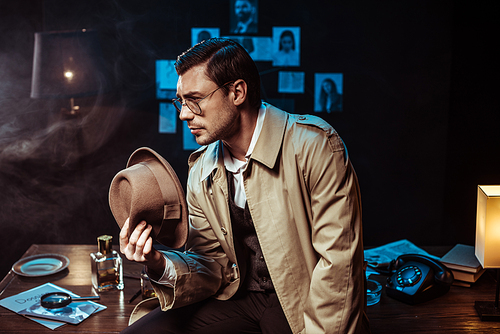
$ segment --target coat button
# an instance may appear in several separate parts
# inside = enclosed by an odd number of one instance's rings
[[[268,280],[268,278],[266,277],[262,277],[262,280],[265,284]]]
[[[223,235],[227,235],[227,229],[226,231],[225,227],[221,227],[221,232],[222,230]]]
[[[261,255],[259,258],[260,261],[264,261],[264,257]]]

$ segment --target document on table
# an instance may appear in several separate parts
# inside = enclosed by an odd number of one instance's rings
[[[365,260],[368,264],[367,273],[366,271],[367,278],[370,274],[374,273],[379,274],[374,270],[369,267],[377,267],[388,266],[391,261],[404,254],[418,254],[427,256],[437,260],[441,259],[440,258],[430,254],[424,250],[418,247],[411,242],[405,239],[397,241],[382,246],[365,250],[364,253]]]
[[[0,300],[0,305],[18,314],[23,314],[28,318],[45,326],[53,330],[69,322],[72,323],[77,323],[80,321],[75,321],[76,317],[73,318],[73,321],[59,321],[40,318],[26,315],[26,310],[30,310],[34,313],[37,309],[37,305],[39,305],[41,296],[50,292],[65,292],[69,294],[73,297],[80,297],[76,294],[51,283],[47,283],[42,285],[15,295]],[[85,308],[90,311],[85,318],[92,314],[106,309],[106,306],[91,301],[87,301],[89,308]],[[78,307],[80,303],[75,303],[78,309],[75,313],[81,311]]]

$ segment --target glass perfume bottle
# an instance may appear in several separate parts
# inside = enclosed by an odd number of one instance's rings
[[[98,244],[98,252],[90,254],[92,271],[92,282],[95,289],[100,292],[103,291],[116,289],[119,290],[123,290],[124,286],[123,279],[123,273],[122,260],[119,254],[112,249],[112,236],[106,235],[102,235],[97,238]]]

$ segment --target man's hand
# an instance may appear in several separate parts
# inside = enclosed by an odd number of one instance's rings
[[[163,273],[165,266],[165,259],[162,254],[153,247],[153,241],[151,236],[152,226],[143,221],[136,226],[130,237],[128,237],[129,225],[129,219],[127,219],[122,228],[119,236],[120,246],[120,250],[125,256],[129,260],[145,264],[148,268],[161,276]]]

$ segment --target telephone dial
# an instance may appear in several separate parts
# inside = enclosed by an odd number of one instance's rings
[[[395,299],[411,305],[427,301],[443,295],[448,292],[454,280],[453,273],[440,262],[424,255],[416,254],[406,254],[400,256],[392,263],[390,271],[392,275],[387,278],[386,291],[387,295]]]

